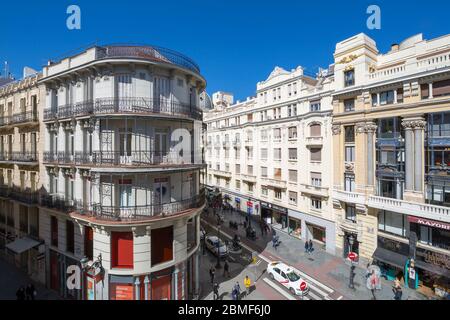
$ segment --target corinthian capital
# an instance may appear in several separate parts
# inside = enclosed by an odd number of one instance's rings
[[[332,128],[332,133],[333,135],[337,135],[341,134],[341,125],[333,125]]]
[[[404,128],[405,129],[413,129],[417,130],[420,129],[424,129],[426,125],[426,121],[424,119],[420,118],[417,118],[413,119],[403,119],[402,124],[402,125]]]

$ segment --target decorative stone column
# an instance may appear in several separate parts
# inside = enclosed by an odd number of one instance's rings
[[[401,122],[405,132],[405,191],[414,191],[414,140],[413,125],[413,121],[405,119]]]
[[[334,169],[334,179],[333,184],[335,189],[339,189],[343,184],[343,177],[341,167],[342,169],[344,165],[343,160],[346,159],[340,156],[345,152],[342,143],[342,135],[341,137],[342,130],[340,124],[332,124],[333,145],[335,149],[336,159],[335,157],[333,163]]]
[[[375,171],[374,162],[374,150],[375,148],[374,137],[377,127],[374,123],[370,122],[365,124],[365,131],[367,135],[367,186],[374,186],[374,169]]]
[[[424,150],[423,148],[424,134],[424,130],[426,125],[426,121],[421,118],[413,122],[414,132],[414,190],[417,192],[423,192],[424,177],[423,170],[424,172],[423,159],[423,154]]]

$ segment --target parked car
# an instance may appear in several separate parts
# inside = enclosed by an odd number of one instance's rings
[[[206,236],[206,240],[205,242],[207,249],[217,256],[218,254],[221,258],[227,256],[229,252],[228,253],[228,248],[222,240],[221,240],[216,236]]]
[[[300,277],[291,267],[279,261],[268,263],[267,272],[271,279],[277,281],[288,289],[293,295],[297,295],[301,296],[306,295],[309,291],[309,287],[305,280]],[[301,290],[301,286],[305,286],[305,290]]]

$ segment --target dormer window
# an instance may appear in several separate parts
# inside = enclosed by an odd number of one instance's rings
[[[344,72],[344,86],[346,87],[353,86],[355,83],[355,78],[354,69],[352,69]]]

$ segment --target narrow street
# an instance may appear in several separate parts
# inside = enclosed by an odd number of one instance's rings
[[[224,220],[220,229],[220,239],[231,241],[236,232],[241,238],[241,243],[243,247],[242,255],[229,254],[229,262],[232,272],[230,281],[221,277],[222,269],[215,273],[221,275],[216,279],[221,285],[220,293],[224,292],[222,299],[231,299],[231,288],[238,280],[242,289],[245,275],[249,275],[256,288],[247,299],[275,299],[302,300],[300,296],[295,296],[281,284],[271,279],[265,272],[268,264],[273,261],[280,261],[292,267],[308,284],[310,291],[304,300],[372,300],[372,293],[366,288],[365,267],[359,266],[355,269],[354,290],[348,287],[350,265],[343,259],[327,253],[317,246],[311,255],[304,252],[304,242],[281,232],[276,232],[282,242],[276,250],[272,246],[272,234],[261,236],[259,225],[255,226],[258,238],[254,241],[245,238],[245,230],[241,225],[237,231],[229,229],[229,221],[244,222],[243,214],[227,212],[223,214]],[[209,268],[215,265],[217,260],[212,253],[206,252],[209,262],[203,255],[202,272],[207,282],[203,287],[202,299],[212,299],[212,288],[209,278]],[[208,235],[217,235],[217,218],[212,214],[202,214],[202,225]],[[392,282],[382,279],[382,289],[375,292],[376,299],[383,300],[392,300]],[[427,298],[415,291],[404,288],[403,300]],[[255,264],[251,260],[252,253],[257,256]]]

